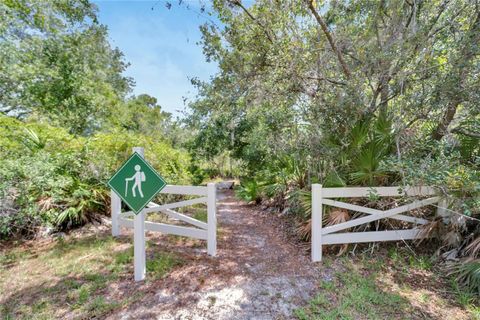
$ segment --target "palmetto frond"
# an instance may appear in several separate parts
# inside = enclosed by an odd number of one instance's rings
[[[456,276],[456,281],[473,292],[480,294],[480,259],[476,259],[474,260],[468,260],[462,263],[457,264],[450,268],[449,274]]]
[[[477,258],[479,256],[480,252],[480,236],[479,236],[473,240],[465,249],[465,253],[469,255],[473,258]]]

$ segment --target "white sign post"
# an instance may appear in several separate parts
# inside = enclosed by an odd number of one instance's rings
[[[135,281],[140,281],[145,279],[146,269],[145,230],[145,210],[142,210],[140,213],[134,216],[134,275]],[[144,159],[144,148],[140,147],[134,147],[132,152],[137,152]]]
[[[208,183],[207,186],[207,222],[208,226],[207,231],[207,250],[208,254],[212,256],[216,256],[216,227],[217,223],[216,218],[216,183]]]

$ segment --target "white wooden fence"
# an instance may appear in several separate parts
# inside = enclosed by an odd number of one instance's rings
[[[150,231],[189,237],[198,239],[207,240],[207,251],[209,255],[216,256],[216,184],[210,183],[206,186],[186,186],[168,185],[163,188],[160,193],[165,194],[186,195],[201,196],[196,198],[177,202],[164,204],[160,205],[153,202],[149,203],[146,208],[136,215],[131,211],[121,212],[121,199],[112,189],[111,194],[111,207],[112,235],[116,236],[120,235],[120,227],[134,228],[134,265],[135,281],[140,281],[144,279],[146,270],[145,239],[145,230]],[[201,203],[207,203],[207,222],[200,221],[173,210],[177,208],[189,206]],[[173,219],[181,221],[195,226],[195,228],[145,221],[147,213],[161,212]],[[144,148],[133,148],[133,151],[144,157]]]
[[[420,229],[417,226],[427,224],[429,221],[425,219],[401,214],[411,210],[417,209],[425,206],[435,204],[440,202],[438,212],[441,216],[446,205],[445,200],[438,196],[435,196],[439,193],[432,187],[409,187],[405,189],[398,187],[376,187],[378,188],[364,187],[324,188],[319,184],[312,184],[312,217],[311,257],[313,262],[322,260],[322,245],[354,243],[382,241],[392,241],[414,239],[418,238]],[[386,197],[399,197],[406,196],[417,197],[434,196],[423,200],[415,200],[411,203],[383,211],[334,200],[331,198],[354,198],[369,197],[372,192],[377,196]],[[347,229],[363,224],[387,218],[413,223],[414,227],[410,229],[380,231],[335,233],[335,232]],[[322,228],[322,214],[324,205],[331,206],[368,214],[368,216],[366,216]]]

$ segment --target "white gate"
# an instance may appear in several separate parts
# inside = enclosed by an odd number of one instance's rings
[[[312,189],[312,221],[311,253],[312,261],[322,261],[322,245],[354,243],[382,241],[391,241],[413,239],[418,238],[420,230],[417,226],[427,224],[429,221],[425,219],[401,214],[408,211],[441,202],[436,213],[443,215],[446,204],[444,199],[436,195],[439,193],[432,187],[409,187],[404,189],[401,187],[376,187],[378,188],[367,187],[322,188],[321,184],[313,184]],[[383,211],[334,200],[331,198],[356,198],[369,197],[372,193],[378,196],[384,197],[419,196],[434,196],[423,200],[416,200],[411,203]],[[335,232],[347,229],[363,224],[387,218],[413,223],[414,227],[411,229],[380,231],[335,233]],[[331,206],[368,214],[367,216],[322,228],[322,219],[323,205],[327,205]]]
[[[120,227],[134,228],[134,265],[135,281],[139,281],[145,278],[146,263],[145,248],[145,230],[150,231],[189,237],[198,239],[207,240],[207,251],[209,255],[216,256],[216,184],[210,183],[206,186],[187,186],[167,185],[159,192],[163,194],[187,195],[200,196],[196,198],[177,202],[159,205],[153,202],[149,203],[146,208],[136,215],[133,211],[121,212],[121,199],[112,189],[111,194],[111,207],[112,235],[116,236],[120,235]],[[177,208],[189,206],[201,203],[207,203],[207,222],[200,221],[173,210]],[[195,228],[145,221],[146,214],[154,212],[161,212],[173,219],[182,221],[195,226]],[[144,149],[136,147],[133,151],[144,157]]]

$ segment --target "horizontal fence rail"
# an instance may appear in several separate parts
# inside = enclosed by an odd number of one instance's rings
[[[207,240],[208,235],[206,230],[197,229],[195,228],[187,227],[172,225],[161,223],[150,222],[146,221],[145,224],[145,230],[150,231],[176,235],[189,237],[198,239]],[[121,225],[128,228],[134,228],[133,220],[128,219],[124,219],[120,218]]]
[[[209,228],[210,230],[210,237],[215,237],[216,222],[215,209],[209,206],[209,197],[207,196],[177,202],[159,205],[151,201],[143,211],[145,214],[159,212],[164,213],[172,219],[184,222],[192,225],[198,228],[169,225],[167,224],[146,221],[144,230],[208,240],[209,238]],[[120,198],[112,191],[112,235],[117,237],[120,233],[119,227],[133,228],[134,224],[132,218],[136,215],[131,211],[121,212]],[[215,197],[215,184],[210,184],[207,186],[176,186],[168,185],[160,192],[164,194],[187,195],[209,195],[209,189],[211,195]],[[200,221],[179,212],[172,210],[174,208],[179,208],[202,203],[207,204],[207,222]],[[210,255],[216,255],[216,241],[210,240],[207,244],[207,250]],[[217,201],[211,200],[211,205]]]
[[[433,187],[417,186],[404,188],[400,187],[358,187],[324,188],[319,184],[313,184],[312,189],[312,218],[311,257],[313,262],[322,260],[322,245],[370,242],[408,240],[417,239],[420,235],[420,226],[430,222],[425,219],[401,214],[430,205],[441,203],[437,213],[441,215],[446,205],[445,200],[438,196],[438,192]],[[357,205],[331,199],[332,198],[356,198],[369,197],[373,195],[383,197],[417,197],[434,196],[423,200],[415,200],[411,203],[387,210],[380,210]],[[410,229],[358,232],[337,232],[381,219],[393,219],[406,222],[413,223],[414,227]],[[322,228],[323,209],[324,205],[369,214],[362,217]]]
[[[413,187],[405,187],[407,188],[399,187],[345,187],[327,188],[323,188],[322,198],[344,198],[367,197],[371,195],[377,195],[383,197],[397,197],[406,195],[407,196],[428,196],[437,194],[437,192],[434,188],[426,186],[417,186]]]

